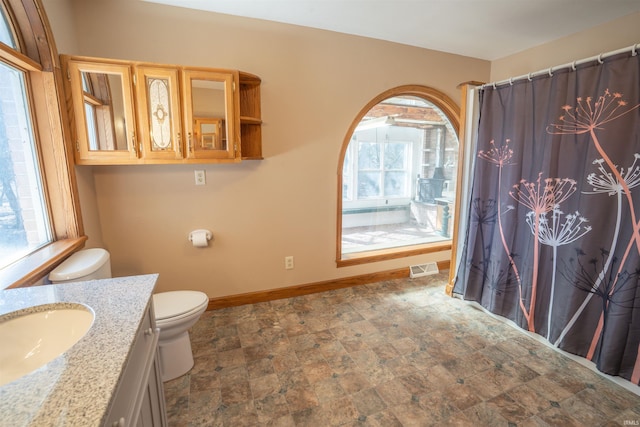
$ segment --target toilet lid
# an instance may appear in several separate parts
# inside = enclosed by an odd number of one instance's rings
[[[100,268],[108,261],[110,257],[108,252],[101,248],[93,248],[77,251],[49,273],[49,278],[52,282],[59,281],[66,281],[80,278],[95,272]]]
[[[205,293],[197,291],[171,291],[154,294],[153,297],[155,316],[157,320],[170,318],[182,315],[200,307],[208,302],[208,298]]]

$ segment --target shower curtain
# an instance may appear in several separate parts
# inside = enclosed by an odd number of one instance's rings
[[[543,336],[554,346],[593,361],[601,372],[622,377],[636,384],[640,381],[640,58],[635,51],[537,76],[481,89],[474,169],[465,216],[461,253],[453,292],[515,322],[520,327]]]

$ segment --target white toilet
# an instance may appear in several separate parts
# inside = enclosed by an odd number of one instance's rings
[[[188,330],[194,325],[208,306],[208,297],[204,292],[183,290],[157,293],[153,295],[156,321],[157,325],[160,329],[159,348],[162,380],[167,381],[183,375],[193,367],[194,363]]]
[[[197,321],[208,305],[208,297],[204,292],[184,290],[158,293],[153,295],[153,300],[156,323],[160,329],[159,346],[160,362],[163,382],[170,380],[185,374],[193,367],[194,363],[188,331]],[[97,248],[92,248],[76,252],[49,273],[49,281],[53,284],[111,278],[110,256],[107,250]]]

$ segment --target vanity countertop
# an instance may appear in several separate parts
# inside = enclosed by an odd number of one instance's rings
[[[65,302],[82,303],[92,308],[95,316],[93,324],[85,336],[67,351],[44,366],[14,381],[0,387],[0,426],[102,426],[137,332],[147,310],[158,276],[152,274],[100,280],[12,289],[0,291],[0,316],[14,311],[45,304]]]

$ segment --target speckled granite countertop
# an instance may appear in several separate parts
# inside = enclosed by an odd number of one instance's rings
[[[12,289],[0,291],[0,316],[28,307],[61,302],[82,303],[92,308],[95,314],[94,323],[85,336],[66,352],[41,368],[0,387],[0,426],[80,426],[85,427],[102,425],[133,342],[151,298],[158,275],[153,274],[83,282]]]

